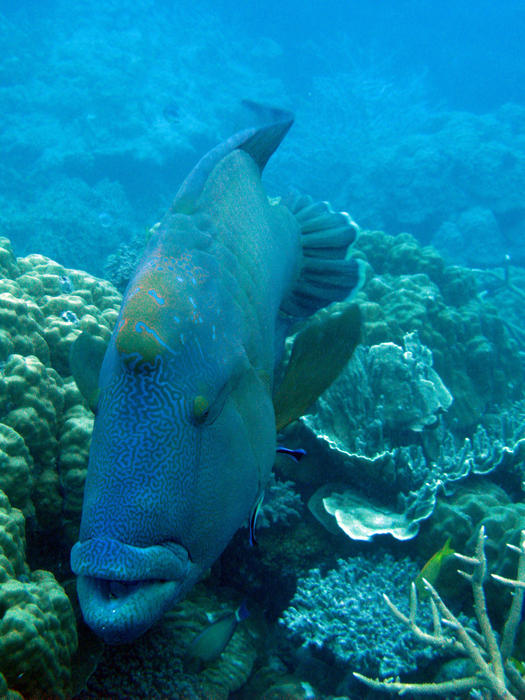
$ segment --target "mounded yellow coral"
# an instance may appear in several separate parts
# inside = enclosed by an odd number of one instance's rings
[[[33,460],[22,436],[14,429],[0,422],[0,487],[8,496],[12,504],[23,511],[25,515],[33,514],[34,508],[31,499],[31,495],[34,483],[33,474]]]
[[[43,256],[34,254],[18,260],[18,266],[22,273],[16,281],[25,293],[35,300],[44,317],[43,335],[49,348],[52,366],[62,375],[69,375],[69,351],[72,343],[81,331],[85,331],[108,340],[117,317],[121,299],[120,295],[108,282],[96,279],[83,271],[69,270]]]
[[[94,419],[91,411],[80,404],[75,404],[64,413],[59,440],[59,473],[62,490],[64,495],[63,506],[63,515],[65,535],[68,542],[75,542],[78,538],[78,531],[82,507],[83,493],[90,442]]]
[[[50,572],[38,571],[31,573],[25,561],[24,517],[18,509],[12,507],[6,495],[0,492],[0,672],[9,687],[29,697],[47,696],[57,698],[67,697],[70,683],[70,659],[77,646],[76,628],[73,610],[66,594]]]
[[[4,487],[17,505],[30,515],[36,509],[37,529],[41,532],[62,530],[61,536],[67,544],[75,538],[79,520],[92,421],[84,401],[69,377],[69,356],[71,345],[83,330],[108,342],[121,302],[120,294],[108,283],[81,271],[69,270],[42,255],[35,254],[15,260],[8,239],[0,238],[0,427],[0,461],[5,466],[0,477],[0,487]],[[71,411],[77,410],[84,406],[82,417],[73,419]]]
[[[0,486],[8,495],[0,491],[0,697],[15,697],[17,689],[26,697],[67,697],[70,690],[70,661],[77,644],[75,619],[69,600],[51,573],[39,570],[32,572],[25,560],[24,514],[31,517],[28,539],[32,556],[43,562],[49,557],[49,568],[67,566],[68,548],[77,535],[93,417],[70,376],[68,359],[71,345],[82,330],[88,331],[104,340],[108,340],[120,306],[121,297],[110,284],[84,273],[70,270],[38,254],[15,260],[8,240],[0,237]],[[56,545],[47,553],[49,541]]]
[[[21,695],[16,691],[14,691],[8,688],[7,682],[5,678],[1,672],[0,674],[0,697],[6,700],[24,700],[22,695]]]

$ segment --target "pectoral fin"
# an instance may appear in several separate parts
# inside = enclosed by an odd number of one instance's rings
[[[98,383],[100,371],[106,350],[107,344],[102,338],[82,332],[72,344],[70,352],[70,370],[76,383],[78,388],[93,412],[96,412],[99,390]]]
[[[273,400],[276,418],[276,428],[279,432],[287,425],[305,413],[308,408],[336,378],[349,360],[360,339],[361,322],[359,309],[356,304],[342,303],[320,311],[310,319],[308,323],[295,337],[288,364],[285,370],[283,379],[276,391]]]

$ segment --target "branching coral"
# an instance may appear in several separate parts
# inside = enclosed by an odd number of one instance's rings
[[[337,665],[341,666],[351,664],[368,673],[376,673],[383,677],[393,674],[415,671],[420,660],[435,656],[435,650],[418,648],[413,637],[398,619],[392,624],[385,616],[386,611],[379,603],[377,590],[384,585],[390,596],[404,608],[406,602],[401,599],[402,581],[415,577],[419,568],[408,557],[396,559],[386,552],[382,554],[357,555],[345,560],[340,559],[336,568],[323,576],[319,568],[312,569],[306,577],[299,579],[296,592],[289,607],[283,613],[281,623],[285,625],[290,636],[301,641],[303,646],[332,655]]]
[[[519,554],[516,577],[512,579],[491,575],[495,580],[513,589],[513,597],[500,638],[496,635],[488,615],[484,588],[487,566],[484,548],[485,533],[483,526],[479,532],[474,556],[455,555],[462,563],[473,567],[472,573],[457,571],[470,582],[473,596],[474,610],[481,632],[469,629],[456,617],[432,585],[425,580],[425,585],[430,595],[433,623],[433,631],[429,632],[420,627],[416,621],[417,609],[417,595],[415,583],[411,587],[409,616],[405,615],[385,594],[385,601],[395,617],[409,627],[421,643],[470,659],[474,669],[472,674],[446,681],[434,683],[406,683],[391,679],[384,681],[375,680],[354,672],[355,677],[374,689],[401,694],[439,695],[444,697],[467,693],[479,688],[483,698],[499,700],[518,700],[525,697],[525,681],[513,663],[511,658],[521,617],[525,592],[525,529],[521,534],[519,547],[507,545]],[[450,631],[450,635],[444,634],[444,626]]]

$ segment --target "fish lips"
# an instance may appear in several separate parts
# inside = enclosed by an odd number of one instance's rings
[[[151,627],[193,584],[197,578],[195,565],[191,562],[187,550],[179,544],[169,543],[147,547],[137,547],[109,539],[93,538],[74,545],[71,555],[72,570],[77,574],[77,590],[81,609],[87,625],[108,644],[116,644],[130,642]]]

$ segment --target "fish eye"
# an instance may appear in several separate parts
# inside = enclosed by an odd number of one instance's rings
[[[206,421],[209,415],[210,409],[210,404],[207,398],[203,395],[198,395],[194,397],[193,404],[193,416],[194,420],[198,423],[202,423]]]

